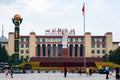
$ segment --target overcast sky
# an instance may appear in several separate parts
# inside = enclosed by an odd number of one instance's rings
[[[68,28],[68,30],[73,29],[75,29],[76,33],[76,35],[83,35],[84,32],[83,27],[83,19],[82,10],[83,0],[4,0],[0,0],[0,25],[2,26],[3,23],[4,27],[4,34],[7,38],[9,32],[13,32],[14,30],[14,26],[11,19],[16,13],[21,15],[21,16],[23,19],[23,21],[21,25],[20,26],[20,35],[29,35],[30,32],[33,31],[38,35],[44,35],[46,29],[63,28]],[[84,0],[85,1],[86,15],[86,22],[85,31],[87,32],[91,32],[92,35],[103,35],[107,32],[112,32],[113,34],[113,40],[116,41],[120,41],[120,0]],[[0,35],[2,34],[1,27],[0,28]]]

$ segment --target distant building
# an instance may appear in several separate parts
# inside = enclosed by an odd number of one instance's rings
[[[8,39],[4,36],[2,35],[0,38],[0,43],[2,43],[2,46],[5,45],[5,47],[8,51]]]
[[[2,47],[4,44],[6,48],[8,51],[8,46],[7,48],[8,44],[8,39],[4,36],[3,25],[2,26],[2,34],[0,38],[0,43],[2,43]]]

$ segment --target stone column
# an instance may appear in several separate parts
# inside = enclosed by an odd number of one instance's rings
[[[46,56],[44,57],[48,57],[48,48],[47,44],[45,44],[46,48]]]
[[[50,56],[53,57],[53,44],[51,44]]]

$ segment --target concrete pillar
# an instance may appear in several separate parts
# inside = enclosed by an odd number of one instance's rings
[[[87,57],[91,57],[91,33],[90,32],[86,32],[85,35],[85,46],[84,44],[85,48],[85,56]]]
[[[105,34],[106,38],[106,44],[105,49],[106,47],[106,53],[109,54],[109,51],[112,50],[112,33],[110,32],[108,32]]]
[[[48,46],[49,45],[45,44],[46,48],[46,56],[44,57],[48,57]]]
[[[51,44],[50,56],[53,57],[53,44]]]
[[[78,57],[80,57],[80,44],[78,44]]]
[[[40,56],[42,57],[43,56],[42,53],[42,44],[40,44]]]
[[[58,44],[56,44],[56,57],[58,57]]]
[[[36,42],[36,38],[35,35],[36,37],[35,32],[31,32],[30,35],[30,44],[29,49],[30,57],[35,57],[35,49],[36,51],[35,46]]]
[[[75,44],[73,44],[73,48],[72,57],[75,57]]]
[[[14,42],[14,32],[9,32],[8,37],[8,54],[12,55],[14,52],[14,44],[13,46]]]

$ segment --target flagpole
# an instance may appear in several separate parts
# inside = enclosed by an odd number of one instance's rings
[[[86,61],[85,48],[85,2],[83,2],[83,11],[82,9],[83,13],[83,21],[84,33],[84,67],[86,70]]]

